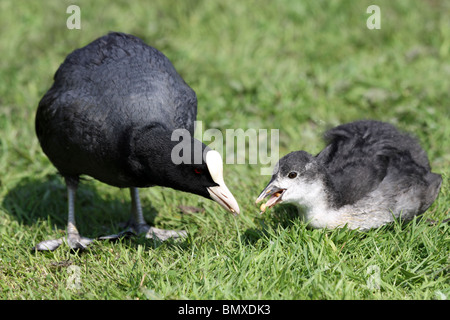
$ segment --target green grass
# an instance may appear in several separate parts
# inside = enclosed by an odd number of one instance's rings
[[[34,115],[39,100],[50,86],[54,73],[67,54],[111,30],[135,34],[167,55],[188,84],[196,91],[199,103],[198,120],[202,120],[204,129],[280,129],[280,156],[300,148],[315,154],[324,146],[320,138],[325,128],[361,118],[371,118],[390,122],[418,137],[429,156],[434,171],[443,174],[444,180],[440,195],[424,217],[439,221],[448,217],[450,204],[449,178],[450,148],[450,9],[447,1],[376,1],[381,9],[381,30],[368,30],[366,9],[373,1],[118,1],[47,1],[43,2],[2,0],[0,4],[0,207],[0,299],[441,299],[450,297],[450,241],[448,224],[430,225],[422,218],[404,226],[396,224],[364,233],[346,230],[308,230],[291,206],[280,206],[260,217],[253,202],[270,177],[259,175],[260,165],[225,165],[225,180],[241,206],[242,214],[236,219],[213,202],[193,195],[156,187],[141,192],[146,219],[157,227],[188,230],[189,236],[185,241],[160,243],[140,238],[114,242],[97,242],[83,254],[73,254],[65,247],[46,253],[31,253],[30,248],[40,241],[63,235],[66,221],[66,192],[63,182],[41,150],[34,132]],[[130,206],[128,192],[88,179],[79,189],[76,206],[78,226],[83,235],[92,237],[120,230],[118,224],[127,219]],[[68,30],[66,8],[74,3],[81,7],[81,30]],[[201,206],[206,211],[196,214],[181,213],[179,205]],[[80,287],[69,286],[73,271],[80,276]]]

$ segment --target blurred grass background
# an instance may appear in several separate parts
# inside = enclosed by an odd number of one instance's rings
[[[216,299],[422,299],[445,298],[449,296],[449,230],[447,225],[430,226],[423,220],[404,226],[388,227],[362,234],[346,231],[307,230],[290,207],[280,207],[261,217],[252,203],[270,177],[259,175],[259,165],[225,165],[225,180],[240,204],[243,213],[236,220],[214,203],[196,196],[158,187],[143,191],[141,195],[147,220],[159,227],[188,230],[190,236],[186,241],[161,244],[142,239],[112,243],[97,243],[86,254],[74,255],[61,248],[54,253],[32,254],[28,251],[36,242],[63,234],[66,221],[65,186],[41,150],[34,132],[34,116],[39,100],[52,84],[53,75],[67,54],[110,31],[119,31],[134,34],[164,53],[189,85],[197,92],[199,117],[205,129],[280,129],[280,156],[300,148],[314,154],[322,149],[321,133],[329,127],[357,119],[370,118],[387,121],[417,136],[430,157],[433,171],[443,174],[444,181],[440,196],[425,216],[438,221],[448,217],[450,200],[448,181],[450,156],[450,4],[445,0],[411,1],[203,1],[33,1],[1,0],[0,10],[0,297],[4,299]],[[82,185],[77,196],[77,222],[83,236],[96,236],[114,231],[119,222],[128,219],[129,205],[128,191],[113,188],[91,180]],[[66,8],[73,3],[81,8],[81,30],[68,30]],[[374,3],[381,8],[381,30],[368,30],[366,8]],[[76,291],[67,287],[70,265],[81,266],[82,287]],[[381,278],[378,286],[367,286],[369,268],[377,265]],[[181,213],[179,205],[201,206],[206,211],[196,214]]]

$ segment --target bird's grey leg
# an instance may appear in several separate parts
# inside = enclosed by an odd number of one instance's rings
[[[138,229],[138,234],[139,232],[139,227],[142,226],[146,226],[147,224],[144,218],[139,193],[139,189],[137,188],[132,187],[131,189],[130,187],[131,203],[132,207],[131,208],[131,219],[130,221],[133,226]]]
[[[130,188],[131,199],[132,203],[131,216],[129,221],[125,225],[129,227],[125,230],[116,234],[104,236],[97,238],[100,240],[114,240],[131,235],[136,235],[136,233],[140,233],[140,227],[145,228],[147,225],[143,216],[142,208],[140,202],[139,196],[139,192],[137,188]]]
[[[67,239],[69,246],[73,249],[85,249],[93,240],[85,237],[81,237],[76,227],[75,218],[75,196],[77,185],[73,185],[72,183],[67,183],[68,195],[68,218],[67,235]]]
[[[70,181],[66,178],[66,182],[68,194],[68,214],[67,237],[67,242],[69,246],[73,249],[85,249],[93,240],[89,238],[81,237],[76,227],[75,218],[75,195],[78,183],[79,182]],[[58,238],[60,239],[49,240],[43,241],[37,244],[33,249],[40,251],[46,251],[48,250],[52,251],[56,249],[64,242],[65,238]]]
[[[160,241],[164,241],[170,238],[175,238],[184,237],[188,234],[184,231],[167,230],[151,227],[147,224],[144,217],[139,195],[139,189],[134,187],[130,187],[131,203],[131,214],[130,219],[127,224],[128,228],[120,233],[104,236],[97,238],[100,240],[115,240],[120,238],[129,236],[131,234],[145,234],[146,238],[159,239]]]
[[[156,238],[162,241],[164,241],[170,238],[175,238],[184,237],[188,234],[184,231],[166,230],[148,226],[144,218],[141,204],[139,194],[138,188],[130,188],[131,199],[132,203],[131,215],[130,224],[130,228],[134,231],[139,234],[145,233],[146,238]]]

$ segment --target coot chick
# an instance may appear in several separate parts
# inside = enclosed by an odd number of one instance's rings
[[[69,54],[54,75],[54,83],[39,103],[35,122],[37,136],[44,152],[65,180],[68,191],[68,216],[67,239],[70,247],[77,249],[86,247],[92,240],[81,236],[76,228],[74,206],[75,194],[81,175],[87,175],[112,186],[130,189],[132,203],[130,224],[131,230],[140,233],[145,232],[147,237],[157,237],[162,240],[183,235],[185,232],[158,229],[147,225],[143,216],[138,189],[159,185],[199,195],[214,200],[232,213],[239,214],[239,208],[235,199],[224,183],[222,171],[222,158],[218,152],[210,149],[193,137],[197,108],[196,93],[184,82],[167,57],[135,36],[121,33],[110,33]],[[182,152],[190,153],[192,161],[173,161],[172,154],[175,146],[180,147],[180,142],[185,147]],[[34,248],[38,250],[55,250],[65,239],[42,241]],[[189,139],[172,139],[172,134],[177,128],[188,133]]]
[[[318,155],[313,156],[304,151],[291,152],[279,160],[270,182],[257,199],[257,203],[270,196],[268,202],[262,205],[262,211],[279,203],[292,203],[304,208],[302,218],[313,228],[333,228],[346,226],[350,229],[368,230],[394,221],[394,217],[406,221],[426,211],[435,200],[439,192],[442,180],[439,174],[432,173],[426,153],[415,139],[408,135],[400,132],[391,124],[370,120],[362,120],[337,126],[325,133],[326,147]]]

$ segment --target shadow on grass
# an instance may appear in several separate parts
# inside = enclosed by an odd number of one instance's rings
[[[63,179],[55,174],[48,176],[44,179],[25,178],[6,194],[2,206],[7,213],[22,225],[35,226],[41,221],[48,221],[49,225],[58,229],[65,230],[67,225],[67,191]],[[126,190],[126,197],[111,197],[108,193],[104,195],[98,192],[93,184],[88,181],[81,181],[76,194],[75,209],[77,226],[82,236],[93,238],[122,231],[125,223],[129,219],[131,204],[128,190]],[[143,209],[147,223],[154,226],[154,221],[157,215],[157,211],[154,207],[146,205]],[[136,244],[144,244],[139,239]],[[151,241],[149,238],[144,240]]]
[[[294,205],[290,204],[285,204],[282,206],[274,207],[273,209],[263,214],[260,218],[256,218],[256,222],[261,226],[258,228],[250,228],[246,230],[242,235],[242,240],[246,243],[252,244],[256,242],[263,237],[270,237],[269,230],[277,230],[279,227],[284,229],[289,228],[294,224],[301,223],[301,209]]]
[[[377,237],[381,235],[385,235],[394,239],[404,232],[414,232],[410,230],[419,228],[443,227],[450,221],[450,219],[443,219],[439,221],[428,219],[425,211],[425,214],[420,215],[411,220],[405,221],[400,218],[393,217],[393,221],[382,226],[365,231],[354,229],[350,229],[345,226],[341,228],[329,229],[319,229],[327,234],[329,238],[338,244],[343,241],[345,242],[354,237],[361,239],[368,237]],[[299,231],[313,230],[301,218],[301,209],[293,205],[285,204],[283,206],[275,207],[272,212],[268,212],[269,216],[258,218],[255,222],[260,225],[260,228],[249,228],[242,234],[241,238],[242,242],[252,245],[262,238],[271,239],[276,238],[278,233],[277,230],[283,229],[288,230],[295,225],[300,226]],[[299,239],[303,238],[299,233]]]

